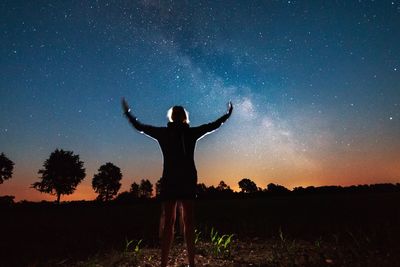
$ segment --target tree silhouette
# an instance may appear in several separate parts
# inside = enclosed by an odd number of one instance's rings
[[[143,198],[151,198],[153,189],[153,186],[151,182],[147,179],[142,179],[139,187],[140,197]]]
[[[131,185],[130,192],[131,193],[133,198],[138,198],[140,197],[140,193],[139,184],[138,184],[135,182],[134,181]]]
[[[133,201],[138,198],[134,198],[131,192],[127,191],[124,191],[120,193],[114,198],[114,201],[122,203],[129,203],[133,202]]]
[[[0,196],[0,207],[3,206],[10,206],[14,204],[14,202],[15,196],[7,195],[3,196]]]
[[[220,181],[220,182],[217,187],[216,189],[219,191],[232,191],[232,190],[224,181]]]
[[[275,194],[285,194],[290,193],[290,190],[285,187],[281,185],[271,183],[267,185],[267,192]]]
[[[247,193],[253,193],[258,191],[258,187],[257,186],[254,182],[247,178],[245,178],[240,181],[239,182],[238,184],[241,189],[242,192]]]
[[[10,179],[12,177],[14,165],[14,162],[7,158],[4,153],[1,153],[0,156],[0,184],[1,184],[6,180]]]
[[[161,192],[161,188],[162,176],[156,183],[155,185],[156,197],[159,197]]]
[[[207,186],[203,183],[198,183],[196,186],[196,195],[198,198],[202,198],[205,197],[207,190]]]
[[[103,201],[108,201],[112,199],[118,192],[121,186],[120,180],[122,179],[122,174],[120,168],[111,163],[106,163],[98,168],[98,173],[94,175],[92,182],[92,186],[95,191],[98,195],[97,199]]]
[[[43,193],[49,193],[57,196],[57,203],[59,203],[61,195],[68,195],[73,193],[78,185],[85,177],[85,170],[83,167],[83,162],[79,160],[79,155],[74,155],[72,151],[67,151],[56,149],[44,163],[43,165],[44,169],[40,169],[37,173],[41,174],[40,180],[42,181],[33,183],[32,187]]]

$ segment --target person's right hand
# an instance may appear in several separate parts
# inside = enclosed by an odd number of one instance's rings
[[[129,113],[130,111],[129,105],[128,104],[124,97],[123,97],[121,102],[123,111],[125,112],[123,113]]]

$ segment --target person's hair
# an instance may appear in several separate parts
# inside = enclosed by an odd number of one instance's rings
[[[181,106],[172,106],[168,111],[167,116],[170,122],[178,122],[189,123],[189,113]]]

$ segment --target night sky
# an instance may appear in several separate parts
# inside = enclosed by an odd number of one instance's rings
[[[162,155],[155,141],[134,131],[122,114],[120,103],[121,97],[126,97],[135,115],[144,123],[160,126],[167,125],[166,112],[172,105],[182,105],[189,111],[191,124],[195,126],[212,121],[225,113],[227,101],[232,100],[235,109],[231,119],[216,132],[197,143],[196,160],[200,182],[216,186],[221,179],[235,189],[240,178],[250,178],[263,188],[270,183],[278,183],[287,187],[400,182],[400,1],[151,1],[30,1],[2,0],[0,6],[0,151],[15,162],[13,178],[0,185],[0,195],[15,195],[17,200],[55,199],[50,195],[40,193],[28,187],[39,178],[37,172],[55,148],[74,151],[85,163],[87,176],[72,196],[63,196],[62,200],[96,198],[90,182],[102,163],[111,162],[120,167],[123,173],[123,190],[127,190],[132,182],[147,178],[154,183],[162,174]]]

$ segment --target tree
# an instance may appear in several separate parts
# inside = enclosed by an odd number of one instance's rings
[[[3,206],[10,206],[14,204],[15,202],[14,203],[15,196],[7,195],[3,196],[0,196],[0,207]]]
[[[163,180],[162,176],[156,183],[155,185],[156,197],[159,197],[161,192],[161,190],[162,178]]]
[[[120,180],[122,179],[122,174],[120,168],[109,162],[103,165],[98,169],[98,173],[94,175],[92,182],[92,186],[95,192],[99,194],[97,198],[102,201],[108,201],[112,199],[118,192],[121,186]]]
[[[134,181],[131,185],[130,192],[131,193],[133,198],[138,198],[140,197],[140,193],[139,184],[138,184],[135,182]]]
[[[6,180],[10,179],[12,177],[14,165],[14,162],[7,158],[4,153],[1,153],[0,156],[0,184],[1,184]]]
[[[200,198],[204,197],[206,195],[207,191],[207,186],[203,183],[198,183],[196,186],[196,195]]]
[[[141,198],[151,198],[153,189],[153,186],[151,182],[147,179],[142,179],[140,184],[139,189],[140,194],[139,194]]]
[[[290,190],[285,187],[281,185],[271,183],[267,185],[267,192],[275,194],[285,194],[290,192]]]
[[[37,173],[41,175],[40,180],[42,181],[33,183],[32,187],[43,193],[49,193],[57,196],[57,203],[59,203],[61,195],[68,195],[73,193],[78,185],[85,177],[85,170],[83,167],[83,162],[79,160],[79,155],[74,155],[72,151],[67,151],[56,149],[44,163],[43,165],[44,169],[40,169]]]
[[[230,187],[223,181],[220,181],[220,182],[217,187],[216,189],[219,191],[232,191]]]
[[[120,193],[114,198],[114,201],[122,203],[129,203],[133,202],[133,201],[138,198],[133,197],[132,193],[128,191],[124,191]]]
[[[257,186],[254,182],[247,178],[245,178],[240,181],[239,182],[238,184],[241,189],[242,192],[247,193],[253,193],[258,191],[258,187]]]

